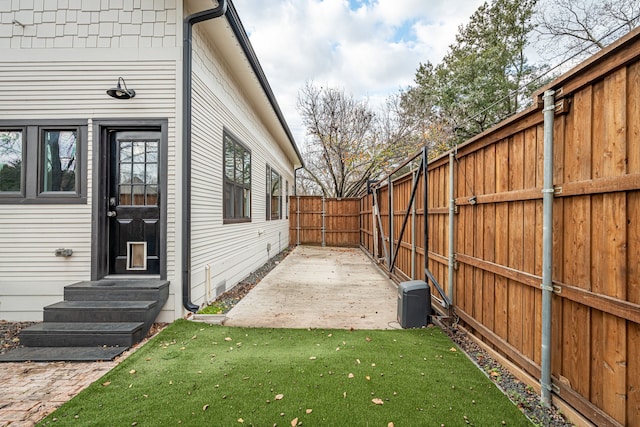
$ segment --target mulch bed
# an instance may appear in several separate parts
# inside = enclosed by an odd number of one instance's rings
[[[0,320],[0,354],[3,354],[12,349],[20,346],[19,334],[21,330],[40,322],[11,322]]]

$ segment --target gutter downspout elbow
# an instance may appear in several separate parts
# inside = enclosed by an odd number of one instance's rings
[[[294,196],[298,196],[297,183],[297,174],[298,170],[304,169],[304,165],[297,167],[294,170]]]
[[[188,311],[195,312],[200,308],[191,301],[191,168],[191,156],[192,88],[192,26],[198,23],[224,16],[227,10],[227,0],[219,0],[217,7],[192,14],[186,17],[183,24],[183,67],[182,86],[183,100],[182,123],[182,142],[183,146],[182,167],[182,268],[182,287],[183,305]]]

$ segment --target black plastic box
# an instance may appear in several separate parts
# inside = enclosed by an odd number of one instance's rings
[[[402,328],[419,328],[428,325],[428,317],[431,313],[431,303],[430,288],[423,280],[414,280],[400,283],[398,287],[398,296],[397,319]]]

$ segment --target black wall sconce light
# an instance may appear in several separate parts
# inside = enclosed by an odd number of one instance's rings
[[[112,97],[118,99],[129,99],[135,97],[135,90],[127,88],[125,80],[121,77],[118,78],[117,86],[106,91],[107,94]]]

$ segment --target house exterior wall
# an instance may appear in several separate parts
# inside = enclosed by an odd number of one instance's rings
[[[192,241],[192,302],[201,305],[214,299],[217,294],[234,286],[249,273],[288,246],[288,222],[285,210],[284,186],[288,182],[290,195],[293,182],[293,165],[276,143],[273,137],[259,119],[226,66],[215,53],[215,47],[204,37],[202,32],[196,30],[194,38],[194,83],[193,134]],[[223,133],[225,129],[251,151],[251,222],[232,224],[223,224]],[[275,169],[282,177],[282,219],[266,221],[266,165]]]
[[[0,1],[0,124],[16,120],[31,121],[72,119],[86,121],[89,139],[81,145],[86,151],[87,201],[81,204],[5,204],[0,198],[0,320],[42,320],[42,307],[63,299],[63,286],[91,278],[91,262],[93,165],[94,161],[92,123],[96,119],[162,118],[168,120],[169,176],[175,176],[176,109],[176,81],[180,50],[176,45],[176,20],[175,1],[155,2],[127,0],[66,0]],[[115,100],[106,95],[105,90],[114,86],[119,76],[124,76],[128,87],[136,89],[137,97],[126,101]],[[175,182],[169,181],[168,186],[168,247],[172,248],[175,237]],[[168,277],[173,278],[175,271],[174,250],[170,248],[168,256]],[[56,248],[72,248],[73,256],[66,258],[53,255]]]
[[[0,2],[0,125],[19,120],[30,121],[73,119],[87,122],[87,140],[82,145],[86,153],[86,203],[75,204],[61,203],[35,204],[7,203],[0,198],[0,320],[42,320],[42,307],[63,299],[63,286],[92,278],[92,226],[97,213],[93,212],[95,145],[93,122],[141,119],[166,119],[168,123],[167,208],[167,278],[171,283],[169,299],[159,316],[159,321],[171,321],[185,314],[182,304],[181,253],[181,128],[182,12],[183,2],[179,0],[14,0]],[[256,113],[256,108],[230,70],[229,65],[196,24],[194,46],[192,249],[192,302],[201,305],[232,286],[286,246],[288,234],[284,184],[288,184],[288,194],[293,194],[293,165]],[[243,224],[223,224],[222,134],[225,129],[231,132],[252,151],[252,222]],[[265,221],[265,177],[267,164],[282,176],[282,220]],[[121,75],[137,97],[124,101],[111,98],[104,91],[114,86]],[[56,257],[53,252],[59,248],[73,248],[72,257]]]

